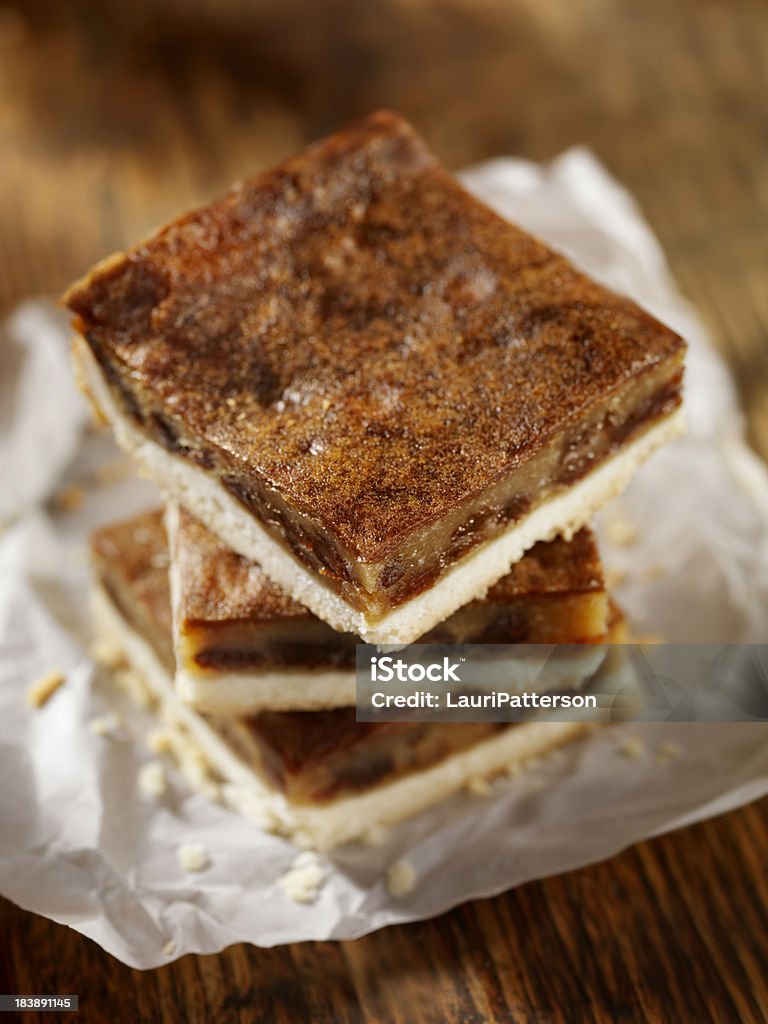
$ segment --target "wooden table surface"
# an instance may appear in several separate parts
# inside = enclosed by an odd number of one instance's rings
[[[410,115],[449,164],[458,167],[500,152],[545,160],[574,143],[587,143],[635,194],[662,241],[682,288],[699,307],[735,371],[756,448],[768,455],[768,7],[764,0],[440,0],[324,1],[152,0],[23,0],[0,7],[0,310],[33,293],[56,293],[95,259],[137,238],[155,224],[357,115],[384,104]],[[76,933],[2,903],[0,908],[0,992],[79,992],[82,1020],[115,1022],[358,1021],[692,1022],[768,1021],[768,802],[763,803],[638,846],[608,862],[460,908],[432,922],[393,928],[353,943],[311,943],[265,951],[239,946],[215,957],[187,958],[155,972],[132,972]]]

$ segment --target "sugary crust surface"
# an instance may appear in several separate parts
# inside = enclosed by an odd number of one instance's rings
[[[309,611],[289,597],[271,581],[258,564],[237,554],[184,509],[180,507],[175,539],[175,568],[179,585],[179,621],[184,622],[209,623],[238,621],[265,622],[290,619],[298,621],[313,618]],[[598,592],[604,589],[602,567],[594,536],[586,527],[577,533],[570,542],[558,537],[547,543],[539,542],[511,567],[510,572],[494,585],[481,601],[485,603],[501,603],[523,596],[585,592]]]
[[[375,561],[401,539],[511,473],[556,433],[629,380],[681,355],[683,340],[633,304],[592,282],[540,241],[508,223],[464,191],[398,116],[380,112],[231,190],[225,197],[168,225],[145,242],[99,266],[66,296],[80,329],[94,347],[192,434],[277,491],[364,561]]]

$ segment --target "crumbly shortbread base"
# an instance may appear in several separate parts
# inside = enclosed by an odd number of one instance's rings
[[[176,557],[176,541],[179,524],[179,506],[169,500],[166,504],[165,522],[170,551],[169,577],[172,609],[174,650],[176,662],[175,687],[178,698],[196,711],[216,715],[245,715],[268,711],[312,711],[354,706],[356,699],[356,675],[354,670],[256,671],[247,672],[226,670],[216,671],[196,670],[186,665],[187,660],[182,648],[180,621],[181,584]]]
[[[143,435],[119,409],[87,344],[81,340],[75,351],[86,387],[113,427],[118,442],[164,490],[168,498],[178,501],[233,549],[249,559],[259,562],[269,577],[297,601],[339,631],[354,633],[370,644],[404,645],[415,641],[466,603],[483,596],[533,544],[562,535],[570,539],[603,505],[623,491],[638,468],[654,451],[680,434],[685,429],[682,408],[649,428],[631,444],[606,460],[570,488],[543,503],[501,535],[484,544],[446,572],[434,585],[375,621],[355,608],[298,562],[261,525],[255,517],[213,477],[183,457],[172,454]]]
[[[158,701],[163,720],[182,728],[225,782],[224,791],[229,805],[269,830],[292,838],[301,845],[326,850],[343,843],[358,840],[414,815],[467,786],[472,780],[491,777],[514,770],[585,733],[592,726],[577,722],[541,722],[516,725],[433,766],[354,796],[341,797],[325,805],[292,805],[282,794],[268,788],[251,768],[241,760],[207,722],[177,699],[172,679],[147,642],[125,622],[102,588],[95,584],[92,593],[92,608],[97,630],[103,638],[120,646],[135,671],[139,673]]]

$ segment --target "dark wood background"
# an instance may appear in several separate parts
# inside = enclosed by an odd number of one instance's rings
[[[756,0],[202,0],[22,0],[0,7],[0,310],[33,293],[56,293],[97,258],[134,240],[162,220],[359,114],[386,104],[411,117],[451,167],[502,153],[547,160],[572,143],[586,142],[637,197],[660,237],[683,290],[700,308],[737,376],[755,448],[768,455],[768,6]],[[0,992],[79,992],[84,1020],[124,1022],[356,1021],[669,1022],[764,1022],[768,1020],[768,802],[636,847],[608,862],[458,909],[433,922],[393,928],[350,944],[311,943],[265,951],[239,946],[217,957],[193,958],[144,974],[124,968],[74,932],[0,903]]]

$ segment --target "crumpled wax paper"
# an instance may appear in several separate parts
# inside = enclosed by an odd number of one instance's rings
[[[455,904],[605,858],[639,840],[733,808],[768,792],[768,735],[764,724],[614,726],[494,785],[489,796],[459,795],[389,833],[380,846],[350,845],[322,859],[323,883],[314,902],[299,906],[277,884],[296,856],[295,847],[190,790],[171,767],[169,793],[154,802],[139,794],[136,771],[149,757],[143,740],[150,719],[115,695],[87,658],[85,541],[90,527],[158,501],[149,484],[102,469],[119,457],[106,436],[88,432],[75,452],[83,411],[61,379],[60,355],[49,341],[55,333],[64,352],[67,332],[48,307],[32,302],[17,314],[12,330],[24,338],[27,358],[0,379],[6,405],[0,454],[3,515],[17,517],[0,543],[0,892],[23,907],[79,929],[127,964],[148,969],[190,952],[209,953],[241,940],[264,946],[307,939],[352,938],[386,925],[436,915]],[[502,158],[467,172],[467,185],[499,210],[563,249],[597,277],[630,294],[690,340],[687,382],[688,436],[649,461],[619,504],[602,513],[603,553],[636,631],[658,633],[673,641],[759,641],[768,637],[768,482],[764,466],[742,445],[742,422],[727,371],[714,352],[698,319],[674,288],[657,243],[632,201],[586,150],[576,148],[547,167]],[[69,672],[65,685],[39,711],[25,707],[26,686],[53,666]],[[29,506],[60,472],[65,453],[75,459],[68,472],[69,498],[57,512]],[[411,893],[395,899],[386,887],[386,869],[401,857],[411,862],[417,881]],[[176,853],[186,842],[203,844],[211,865],[197,874],[183,872]],[[122,718],[110,735],[95,734],[88,724],[117,708]],[[72,482],[89,485],[83,505],[73,499]],[[26,472],[35,474],[34,488],[21,486]]]
[[[62,343],[62,332],[66,329],[69,317],[52,303],[27,301],[0,328],[0,486],[0,525],[45,499],[70,460],[86,417],[85,404],[77,389],[72,374],[68,346]],[[39,457],[30,458],[32,452]]]

